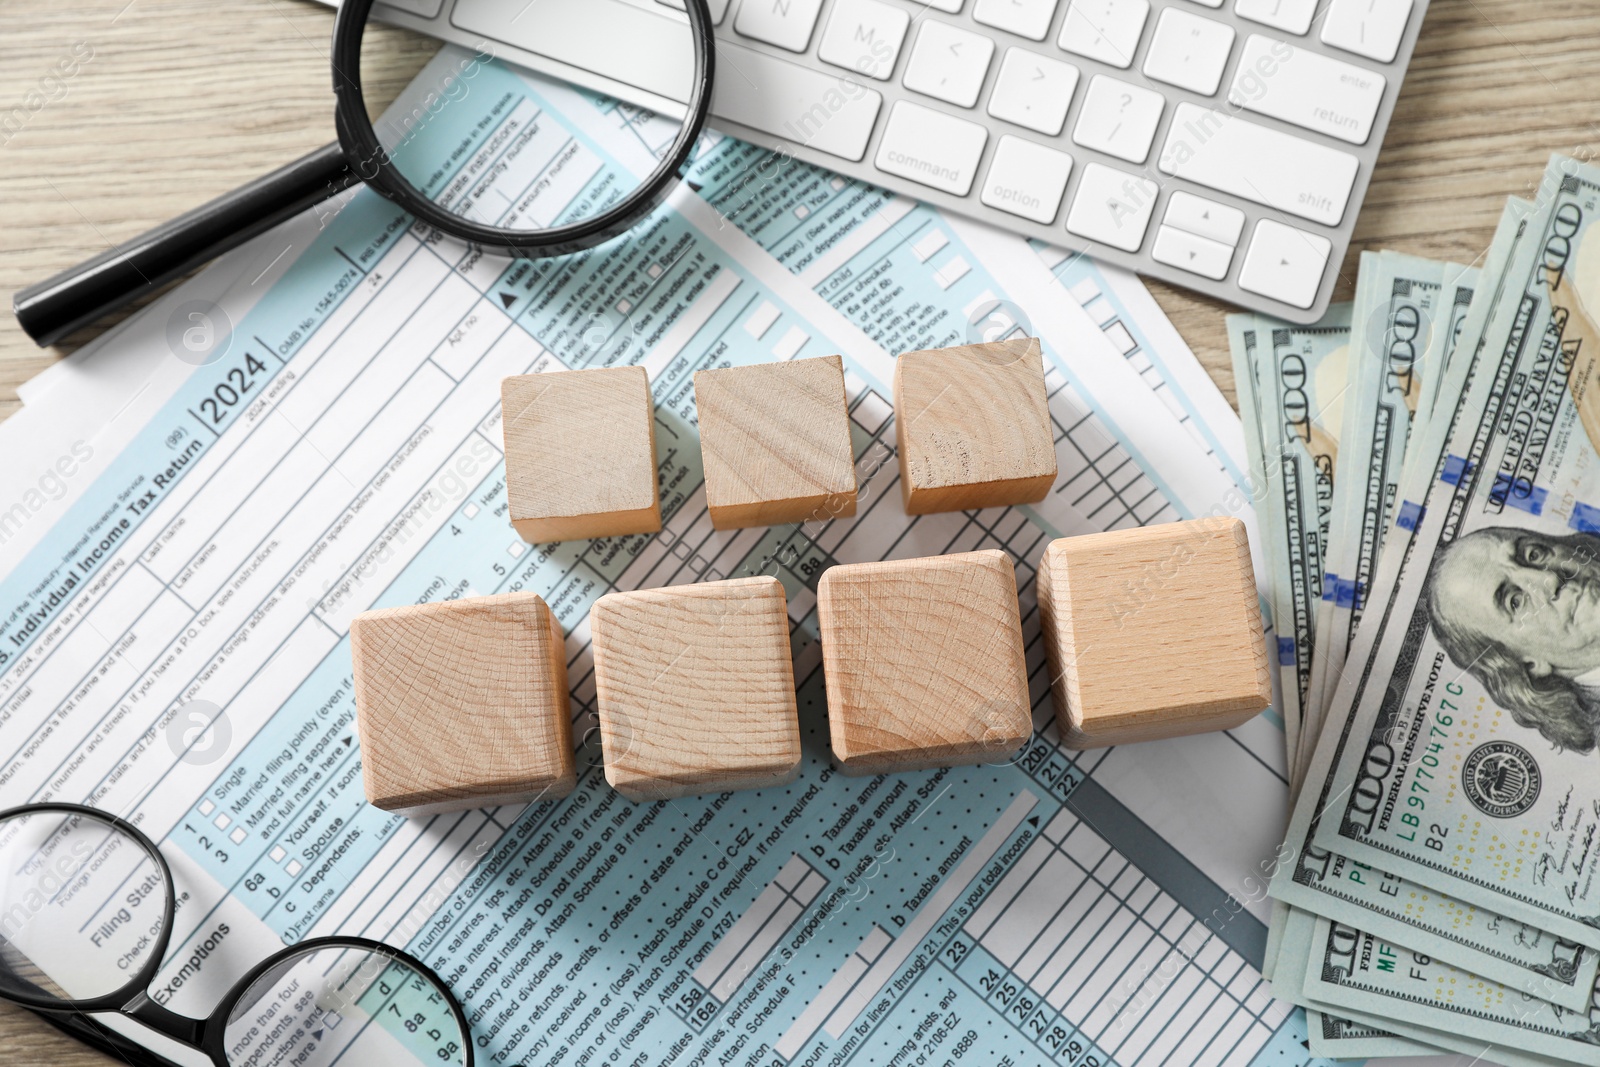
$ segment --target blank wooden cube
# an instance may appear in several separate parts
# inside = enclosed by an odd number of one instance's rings
[[[823,572],[817,592],[832,748],[838,765],[848,774],[875,774],[932,767],[1004,761],[1031,736],[1031,713],[1014,569],[1010,558],[1001,551],[980,551],[936,557],[836,566]]]
[[[646,370],[630,366],[506,377],[502,382],[502,416],[510,520],[521,538],[532,543],[654,532],[661,529],[654,433],[654,409]]]
[[[1057,465],[1039,340],[1030,338],[902,354],[897,360],[894,378],[897,446],[903,499],[908,515],[1040,502],[1056,480]]]
[[[853,516],[856,510],[857,485],[841,356],[834,356],[697,371],[694,380],[708,507],[714,528],[727,529]]]
[[[368,801],[379,808],[412,816],[566,796],[576,783],[563,632],[544,600],[529,592],[372,610],[351,620],[350,632],[364,787]]]
[[[1271,701],[1270,670],[1246,532],[1238,519],[1213,518],[1053,540],[1047,547],[1037,575],[1037,596],[1059,731],[1068,747],[1083,749],[1226,729],[1237,726],[1265,709]]]
[[[607,781],[620,793],[635,801],[786,784],[798,775],[801,753],[785,594],[781,583],[769,576],[609,594],[598,599],[590,614],[598,714]]]

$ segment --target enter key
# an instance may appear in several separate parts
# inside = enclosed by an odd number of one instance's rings
[[[1251,35],[1247,40],[1228,96],[1231,104],[1354,144],[1364,144],[1368,140],[1387,82],[1382,74],[1262,35]]]

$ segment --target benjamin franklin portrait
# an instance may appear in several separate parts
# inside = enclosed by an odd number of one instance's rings
[[[1600,724],[1600,538],[1583,532],[1564,536],[1506,527],[1490,527],[1462,536],[1437,553],[1423,594],[1435,634],[1450,660],[1473,675],[1518,724],[1536,730],[1558,748],[1587,752],[1595,748]]]

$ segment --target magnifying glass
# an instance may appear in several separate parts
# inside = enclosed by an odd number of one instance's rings
[[[247,937],[218,924],[183,947],[164,984],[157,984],[178,915],[173,872],[152,839],[122,818],[77,804],[45,803],[0,811],[0,999],[55,1015],[119,1014],[205,1055],[214,1067],[474,1067],[473,1041],[466,1013],[443,979],[421,960],[398,948],[360,936],[334,936],[305,940],[262,957],[231,985],[204,1019],[180,1014],[166,1004],[186,984],[219,990],[220,955],[231,954],[237,962],[253,957]]]
[[[585,153],[565,127],[527,102],[493,117],[495,123],[465,152],[451,152],[448,166],[396,128],[380,136],[362,86],[384,74],[383,59],[367,44],[365,31],[375,0],[342,0],[336,19],[331,53],[337,141],[107,252],[15,294],[12,308],[22,328],[43,347],[362,181],[427,225],[481,249],[526,259],[561,255],[596,246],[634,226],[666,198],[680,177],[707,118],[713,74],[712,20],[705,0],[681,0],[684,16],[662,6],[657,49],[647,78],[657,97],[683,104],[673,113],[659,108],[654,123],[677,126],[653,170],[638,178],[604,166],[594,153]],[[537,40],[540,18],[570,18],[565,4],[548,16],[534,0],[520,14],[530,40]]]

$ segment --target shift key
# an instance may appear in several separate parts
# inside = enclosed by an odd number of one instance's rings
[[[1178,104],[1159,161],[1159,170],[1192,182],[1328,226],[1337,226],[1344,215],[1359,167],[1357,158],[1345,152],[1259,125],[1240,118],[1187,103]]]

